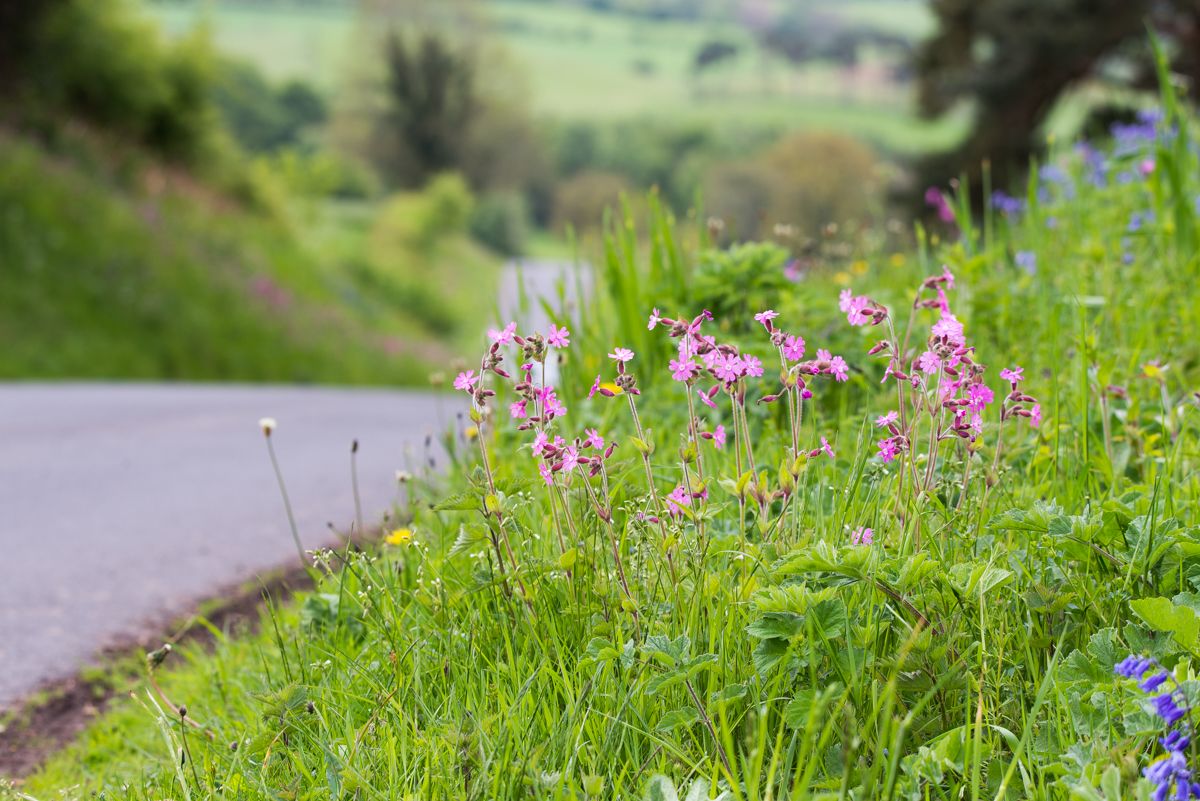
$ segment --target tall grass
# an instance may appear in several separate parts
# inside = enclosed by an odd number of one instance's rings
[[[317,553],[322,584],[291,607],[269,610],[259,633],[241,633],[157,678],[165,696],[188,707],[187,721],[142,685],[24,788],[36,798],[105,787],[129,797],[585,798],[862,799],[1145,798],[1153,788],[1139,773],[1163,727],[1112,670],[1129,651],[1153,655],[1194,697],[1200,626],[1199,450],[1195,220],[1200,181],[1184,114],[1168,102],[1163,118],[1122,135],[1113,149],[1054,152],[1019,201],[999,195],[976,224],[964,203],[954,203],[956,236],[923,232],[917,254],[874,253],[863,265],[832,259],[786,275],[768,326],[749,316],[704,320],[699,278],[738,297],[748,264],[774,264],[760,248],[717,259],[685,249],[668,216],[652,206],[650,242],[641,244],[629,224],[611,220],[601,293],[565,344],[541,331],[499,341],[458,385],[473,397],[473,424],[449,438],[453,470],[402,531],[378,548]],[[990,388],[977,421],[944,404],[937,388],[971,375],[948,401]],[[701,365],[709,332],[743,373],[720,380],[721,362]],[[562,353],[566,363],[552,401],[540,365]],[[792,359],[776,332],[804,335],[809,353]],[[697,363],[691,383],[672,379],[668,359]],[[506,377],[502,352],[531,367]],[[964,329],[946,334],[945,302]],[[761,378],[745,367],[748,355],[767,365]],[[718,381],[713,410],[697,397]],[[899,438],[893,460],[878,442]],[[668,321],[647,327],[653,307]],[[922,370],[925,350],[940,363]]]

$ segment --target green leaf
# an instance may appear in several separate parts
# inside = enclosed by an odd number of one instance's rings
[[[558,565],[561,569],[570,571],[575,566],[577,559],[577,549],[573,548],[563,551],[558,560]]]
[[[671,711],[665,714],[660,720],[656,727],[657,731],[671,731],[681,726],[689,726],[694,724],[700,720],[700,716],[697,710],[691,706],[686,706]]]
[[[727,704],[741,699],[747,694],[748,690],[746,684],[735,683],[714,692],[710,696],[710,701],[714,704]]]
[[[1200,657],[1200,615],[1194,610],[1186,606],[1178,606],[1169,599],[1160,597],[1138,599],[1130,602],[1131,609],[1153,630],[1171,634],[1177,644],[1195,655]]]
[[[433,511],[467,511],[474,510],[479,508],[479,502],[476,496],[470,493],[456,493],[444,499],[433,507]]]

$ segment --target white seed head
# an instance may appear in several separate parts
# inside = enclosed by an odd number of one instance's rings
[[[276,419],[269,417],[264,417],[259,420],[259,425],[264,435],[269,437],[277,426]]]

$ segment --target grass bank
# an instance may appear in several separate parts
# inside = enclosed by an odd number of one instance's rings
[[[1197,382],[1197,163],[1180,118],[1148,119],[1108,148],[1058,151],[1024,193],[993,196],[982,217],[947,195],[939,234],[923,230],[912,254],[838,244],[800,262],[771,244],[695,254],[660,216],[646,250],[622,227],[610,238],[601,293],[578,324],[495,346],[534,366],[529,375],[463,374],[458,381],[481,408],[470,428],[451,434],[451,474],[415,497],[411,523],[374,549],[318,554],[319,588],[293,605],[269,610],[258,634],[224,636],[212,653],[183,648],[154,673],[163,693],[141,685],[21,788],[34,798],[116,791],[127,797],[598,798],[689,798],[1144,798],[1165,780],[1139,771],[1166,756],[1157,736],[1191,726],[1200,656],[1200,544]],[[1113,670],[1129,652],[1155,659],[1157,702]],[[558,359],[561,381],[551,393],[536,364]]]
[[[416,255],[399,245],[368,249],[375,209],[366,207],[350,210],[330,201],[269,210],[221,193],[137,151],[97,144],[90,134],[66,133],[53,149],[8,132],[0,135],[0,253],[6,289],[0,295],[0,333],[8,344],[0,358],[0,378],[93,378],[270,381],[376,384],[424,383],[432,365],[444,365],[492,306],[499,262],[460,235],[445,238],[434,251]],[[425,271],[440,271],[448,284],[475,285],[479,292],[453,297],[430,287]]]

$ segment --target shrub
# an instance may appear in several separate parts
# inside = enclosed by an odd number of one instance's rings
[[[483,196],[473,210],[468,225],[469,232],[477,241],[503,256],[517,256],[523,252],[528,234],[528,212],[523,198],[515,193],[491,193]]]
[[[397,193],[384,203],[374,223],[371,236],[378,252],[385,254],[398,250],[424,252],[430,251],[443,239],[464,232],[474,204],[473,196],[461,176],[454,174],[437,176],[422,192]]]
[[[555,224],[560,227],[568,225],[578,231],[594,230],[602,219],[606,210],[616,206],[622,196],[630,192],[631,186],[627,179],[618,174],[598,171],[589,171],[574,176],[562,182],[556,192],[554,211]]]
[[[123,134],[169,158],[197,164],[210,153],[216,133],[216,116],[209,97],[213,76],[213,58],[204,31],[199,31],[171,46],[164,45],[151,25],[137,18],[125,0],[65,0],[47,11],[36,31],[36,44],[29,57],[27,90],[36,106],[75,113],[98,125]]]
[[[781,140],[750,161],[718,165],[710,171],[706,181],[705,198],[707,212],[724,220],[726,238],[736,241],[769,236],[777,224],[789,225],[810,236],[816,236],[826,224],[861,220],[871,214],[879,180],[879,164],[869,148],[850,138],[828,133],[799,133]]]

